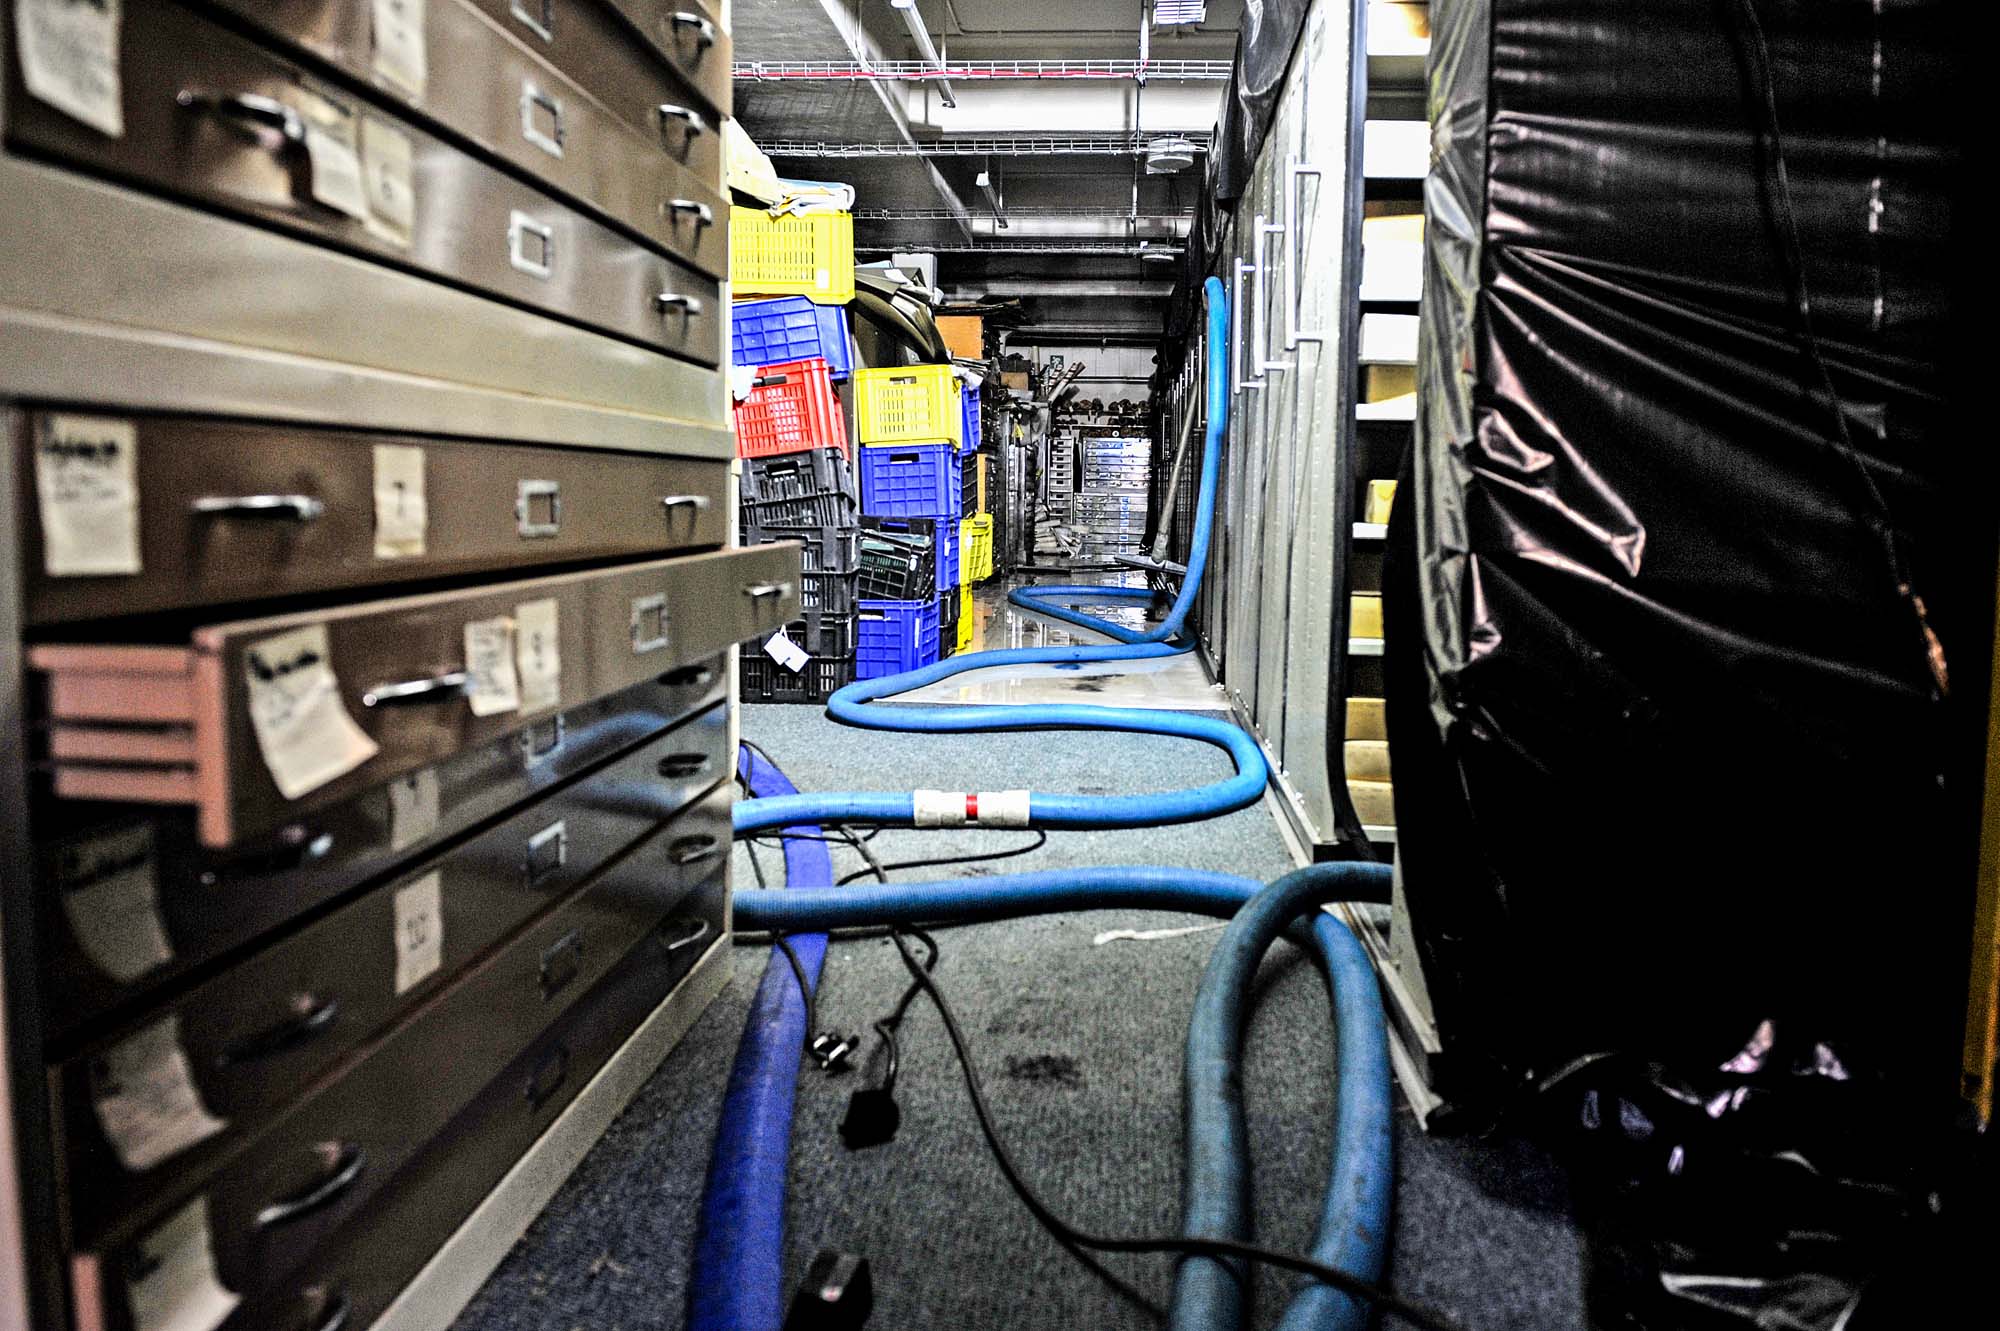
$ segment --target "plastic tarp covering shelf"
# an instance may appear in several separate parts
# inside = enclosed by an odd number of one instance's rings
[[[1504,1085],[1606,1050],[1642,1057],[1591,1064],[1551,1098],[1592,1141],[1623,1134],[1638,1176],[1685,1196],[1692,1170],[1712,1204],[1792,1150],[1821,1173],[1787,1175],[1793,1198],[1878,1195],[1911,1182],[1910,1141],[1951,1104],[1968,935],[1995,568],[1991,432],[1958,432],[1948,411],[1971,360],[1962,140],[1991,130],[1961,115],[1958,63],[1979,57],[1952,4],[1913,0],[1436,0],[1427,96],[1433,125],[1415,451],[1392,521],[1385,635],[1406,905],[1439,1023],[1458,1061]],[[1649,1212],[1645,1284],[1668,1311],[1621,1310],[1619,1325],[1834,1327],[1855,1297],[1855,1271],[1784,1246],[1802,1212],[1775,1204],[1739,1211],[1776,1271],[1807,1281],[1793,1304],[1779,1276],[1682,1241],[1666,1206]]]

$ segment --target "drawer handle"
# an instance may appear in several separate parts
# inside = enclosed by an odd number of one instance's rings
[[[582,972],[584,945],[581,933],[571,930],[546,949],[540,957],[538,982],[542,998],[546,1000],[565,987]]]
[[[717,31],[713,23],[702,15],[689,11],[675,11],[669,18],[670,25],[677,28],[693,28],[699,46],[704,49],[714,46],[717,40]]]
[[[699,298],[675,292],[662,292],[655,296],[656,307],[663,313],[669,310],[676,310],[681,313],[684,319],[691,319],[698,316],[703,312],[704,304]]]
[[[545,42],[553,40],[553,0],[513,0],[510,9],[511,14]]]
[[[226,94],[182,88],[176,95],[176,103],[184,109],[213,115],[247,130],[265,129],[276,132],[284,146],[302,146],[306,139],[305,124],[299,113],[279,99],[263,95],[246,93]]]
[[[711,925],[705,918],[691,921],[678,921],[670,922],[670,926],[692,924],[692,931],[665,943],[665,950],[671,952],[680,950],[708,937],[711,931]]]
[[[192,510],[196,515],[206,517],[233,517],[263,519],[280,519],[302,523],[314,521],[325,515],[325,504],[313,496],[297,494],[260,494],[237,496],[207,496],[194,499]]]
[[[512,211],[510,215],[508,236],[510,264],[517,270],[545,281],[552,276],[555,251],[552,227],[538,222],[521,211]]]
[[[716,858],[720,853],[720,844],[716,837],[708,836],[698,836],[683,839],[675,844],[671,852],[671,857],[676,865],[685,866]]]
[[[366,1169],[367,1159],[365,1151],[357,1143],[343,1143],[328,1177],[303,1192],[270,1203],[257,1213],[255,1223],[259,1229],[269,1229],[303,1217],[328,1205],[356,1183]]]
[[[713,670],[707,665],[696,665],[677,668],[661,676],[661,683],[670,687],[698,687],[707,685],[713,678]]]
[[[534,1069],[524,1090],[524,1098],[532,1110],[539,1110],[566,1080],[570,1056],[566,1046],[558,1045]]]
[[[543,91],[531,81],[523,81],[520,104],[522,134],[525,140],[557,159],[563,157],[566,133],[563,123],[563,105],[559,99]],[[547,129],[543,127],[537,116],[538,110],[547,115]]]
[[[566,866],[568,847],[566,821],[559,820],[529,837],[525,848],[523,865],[526,882],[532,886]]]
[[[341,1007],[337,997],[318,1002],[310,995],[303,995],[294,1003],[300,1010],[297,1016],[232,1043],[218,1056],[218,1065],[227,1067],[261,1059],[301,1045],[325,1032],[338,1017]]]
[[[699,753],[685,753],[667,756],[657,764],[658,774],[664,779],[682,780],[705,773],[710,766],[711,760],[708,755]]]
[[[667,515],[671,516],[677,509],[688,508],[698,514],[708,509],[711,502],[709,496],[693,494],[676,494],[662,497],[661,503]]]
[[[743,588],[743,593],[755,602],[784,596],[791,590],[792,584],[784,582],[774,582],[750,585]]]
[[[697,200],[682,198],[674,198],[667,203],[668,212],[675,214],[694,214],[698,228],[714,224],[714,210],[706,203]]]
[[[371,708],[386,706],[452,701],[463,697],[470,688],[473,677],[469,671],[455,670],[425,679],[379,684],[363,694],[361,700],[364,706]]]
[[[686,136],[690,140],[708,132],[709,127],[698,112],[689,107],[668,103],[662,103],[657,106],[657,113],[664,127],[667,121],[674,120],[682,122],[686,130]]]

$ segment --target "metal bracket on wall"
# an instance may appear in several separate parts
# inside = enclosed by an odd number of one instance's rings
[[[1243,287],[1245,274],[1255,274],[1256,266],[1242,259],[1236,259],[1232,276],[1231,307],[1231,380],[1233,393],[1248,389],[1260,389],[1265,386],[1262,377],[1247,380],[1242,376],[1244,331]]]
[[[1275,370],[1292,370],[1293,361],[1269,359],[1267,349],[1269,344],[1267,287],[1272,268],[1268,258],[1267,238],[1274,234],[1286,234],[1285,225],[1268,222],[1263,213],[1255,216],[1253,245],[1256,273],[1253,292],[1253,322],[1257,367],[1260,378]]]
[[[1294,350],[1300,342],[1324,343],[1328,336],[1324,330],[1303,330],[1298,326],[1302,299],[1297,277],[1298,263],[1289,261],[1286,266],[1285,303],[1286,350]],[[1288,246],[1297,244],[1300,186],[1303,178],[1309,176],[1317,181],[1324,175],[1320,168],[1299,160],[1288,162],[1285,196],[1285,228]],[[1302,255],[1287,253],[1287,260],[1302,259]]]

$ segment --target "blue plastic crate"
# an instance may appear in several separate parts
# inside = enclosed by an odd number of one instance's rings
[[[963,385],[962,392],[963,425],[961,435],[961,447],[968,452],[978,451],[982,442],[980,408],[981,389],[977,386]]]
[[[936,544],[936,579],[935,588],[939,595],[949,593],[955,597],[960,581],[960,543],[957,525],[941,523]]]
[[[815,358],[826,360],[834,382],[851,377],[852,357],[844,306],[816,304],[802,295],[734,303],[731,310],[731,333],[734,364],[757,367]]]
[[[940,610],[935,600],[901,601],[863,599],[859,602],[856,671],[856,679],[879,678],[903,673],[940,660]]]
[[[957,449],[949,443],[901,445],[869,445],[858,450],[863,513],[877,516],[958,519],[962,505],[960,456]]]

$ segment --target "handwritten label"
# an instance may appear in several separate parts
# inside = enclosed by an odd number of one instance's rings
[[[208,1200],[202,1195],[139,1241],[128,1279],[128,1296],[136,1331],[211,1331],[235,1309],[241,1297],[222,1286],[214,1261]]]
[[[426,768],[396,779],[388,787],[390,844],[392,851],[400,851],[428,840],[437,832],[440,822],[441,799],[439,778],[436,769]]]
[[[379,119],[363,116],[360,137],[362,168],[368,206],[368,227],[371,233],[402,248],[410,247],[414,228],[416,201],[413,166],[414,144],[408,135]]]
[[[433,871],[396,891],[394,899],[396,976],[396,994],[403,994],[438,970],[442,960],[443,926],[441,897],[442,879],[440,871]]]
[[[45,573],[53,577],[131,575],[141,572],[137,429],[130,420],[54,413],[45,419],[36,450],[36,476]]]
[[[809,654],[781,630],[764,643],[763,650],[784,669],[793,673],[802,671],[810,659]]]
[[[296,95],[306,134],[305,146],[310,169],[311,196],[323,205],[355,219],[366,219],[368,210],[358,150],[358,117],[353,108],[300,89]]]
[[[121,137],[123,132],[119,50],[122,19],[122,0],[15,0],[15,35],[25,88],[31,95],[110,137]]]
[[[512,619],[501,616],[467,623],[464,632],[467,668],[473,679],[468,696],[472,713],[482,717],[516,711],[521,708],[521,692],[516,670],[515,627]]]
[[[411,445],[377,445],[373,449],[375,528],[374,548],[377,559],[416,557],[426,554],[428,522],[424,449]]]
[[[355,723],[345,707],[332,664],[328,633],[325,625],[311,625],[259,641],[245,652],[245,673],[251,721],[258,746],[279,791],[287,799],[297,799],[360,766],[378,753],[378,746]]]
[[[175,957],[160,910],[153,829],[148,824],[137,824],[92,836],[62,847],[57,859],[57,876],[63,910],[72,934],[82,951],[100,970],[123,985],[132,983]]]
[[[426,0],[372,0],[372,24],[373,70],[376,76],[414,99],[423,99],[427,83]]]
[[[519,604],[514,615],[516,659],[520,692],[520,711],[535,712],[558,706],[561,700],[561,667],[558,600],[549,598]]]
[[[210,1113],[201,1099],[180,1040],[179,1016],[174,1014],[152,1024],[92,1061],[90,1070],[92,1102],[100,1128],[127,1171],[142,1172],[223,1130],[228,1124]]]

